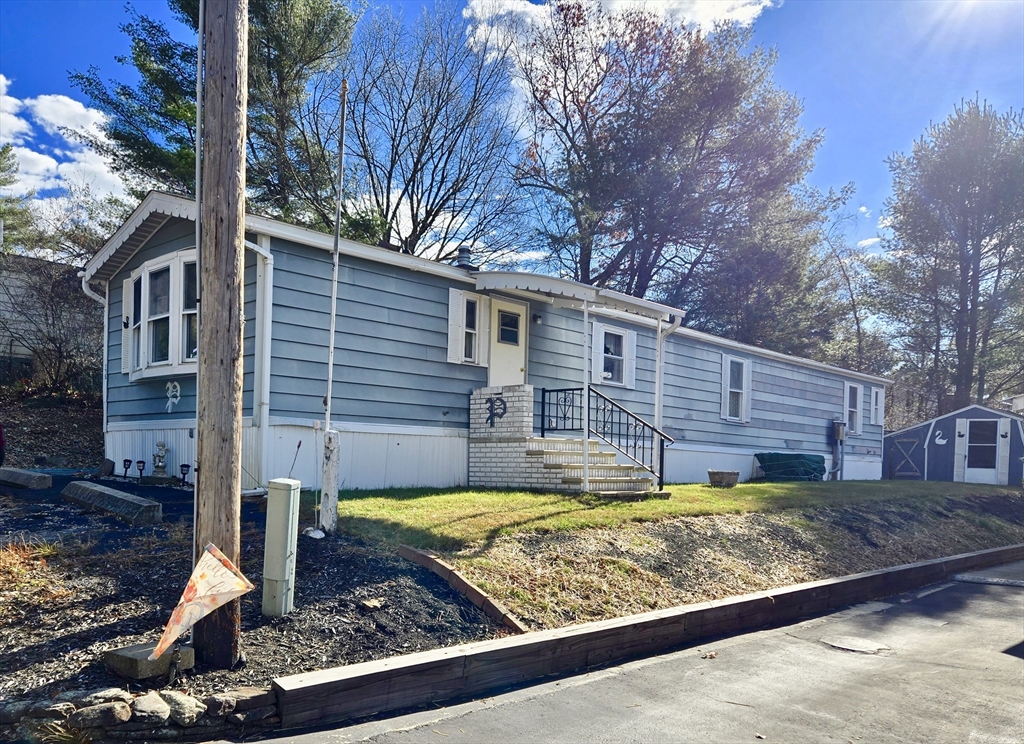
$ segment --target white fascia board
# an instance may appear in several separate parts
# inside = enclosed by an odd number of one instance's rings
[[[416,272],[426,273],[474,285],[476,281],[468,270],[421,258],[395,252],[345,239],[340,239],[339,244],[339,254],[396,266]],[[250,231],[321,249],[329,252],[333,251],[333,236],[305,228],[254,215],[246,215],[246,228]]]
[[[183,197],[160,192],[150,191],[121,227],[106,241],[103,247],[86,265],[83,273],[87,282],[115,253],[153,213],[159,213],[171,217],[178,217],[194,221],[196,217],[195,201]]]
[[[891,385],[892,380],[850,370],[800,357],[793,356],[745,344],[687,328],[681,327],[674,331],[674,334],[720,347],[741,351],[748,354],[809,368],[828,372],[850,378],[884,386]]]

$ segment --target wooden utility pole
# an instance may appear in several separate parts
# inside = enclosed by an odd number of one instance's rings
[[[242,356],[242,314],[243,310],[245,147],[247,99],[247,0],[206,0],[204,22],[205,70],[202,219],[197,422],[196,551],[212,542],[236,565],[240,564],[241,432],[243,375]],[[195,628],[194,641],[197,660],[217,668],[230,668],[238,662],[240,653],[240,604],[237,598],[204,618]]]

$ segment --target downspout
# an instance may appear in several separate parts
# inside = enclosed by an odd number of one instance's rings
[[[662,320],[658,318],[658,337],[656,367],[655,412],[655,428],[663,430],[663,392],[665,356],[664,350],[666,339],[681,326],[682,316],[670,315],[668,320],[670,324],[662,330]]]
[[[589,306],[586,300],[583,300],[583,328],[584,342],[583,347],[584,357],[583,372],[584,370],[583,391],[584,422],[583,451],[582,463],[583,467],[583,480],[582,489],[583,493],[589,492],[589,449],[590,417],[589,402],[591,373],[590,369],[591,351],[590,347],[592,342],[589,326]]]
[[[106,288],[106,296],[102,296],[92,290],[84,271],[80,271],[78,275],[81,279],[82,288],[85,295],[102,304],[104,314],[103,323],[102,360],[102,431],[104,435],[104,449],[106,455],[106,445],[105,436],[107,432],[107,384],[108,362],[109,306],[109,281],[105,282]]]
[[[258,241],[262,251],[259,255],[264,264],[263,291],[261,299],[263,308],[259,331],[262,335],[259,407],[259,425],[261,429],[261,480],[264,487],[268,487],[270,471],[269,464],[271,445],[269,427],[271,354],[274,272],[274,260],[270,248],[270,236],[260,235]]]
[[[683,316],[669,315],[669,324],[663,331],[662,326],[662,319],[658,317],[657,326],[656,370],[655,393],[655,428],[663,431],[663,395],[665,352],[664,348],[667,338],[680,327]],[[661,479],[664,482],[665,472],[665,463],[659,459],[658,467]],[[659,452],[664,453],[664,447],[659,447]]]

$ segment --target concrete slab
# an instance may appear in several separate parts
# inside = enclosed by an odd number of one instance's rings
[[[106,651],[103,656],[103,662],[113,671],[123,677],[138,680],[167,675],[174,656],[173,647],[152,662],[148,658],[156,646],[156,642],[133,645]],[[193,648],[186,645],[178,645],[178,666],[178,672],[193,668],[195,661]]]
[[[0,485],[4,485],[35,490],[41,490],[50,488],[52,484],[52,477],[48,474],[13,468],[0,468]]]
[[[63,499],[75,504],[107,512],[133,526],[144,526],[162,522],[162,506],[157,502],[87,481],[73,481],[60,493]]]
[[[967,573],[951,575],[951,580],[972,583],[984,583],[1011,586],[1024,587],[1024,560],[986,569],[975,570]]]

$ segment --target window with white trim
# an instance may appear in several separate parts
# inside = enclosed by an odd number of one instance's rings
[[[721,372],[721,418],[729,421],[745,423],[751,421],[751,368],[750,361],[746,359],[723,354]]]
[[[447,362],[451,363],[487,366],[489,350],[490,312],[490,297],[452,288],[449,289]]]
[[[198,353],[197,274],[194,248],[148,261],[138,268],[122,284],[122,371],[134,379],[194,372]]]
[[[863,385],[852,383],[845,383],[844,397],[845,403],[845,420],[847,424],[847,435],[859,435],[862,431],[862,409]]]
[[[637,335],[635,331],[606,325],[595,321],[592,326],[592,337],[591,380],[593,384],[620,386],[629,389],[636,389],[636,359]]]
[[[884,425],[884,405],[885,389],[882,387],[873,387],[871,391],[871,425]]]

